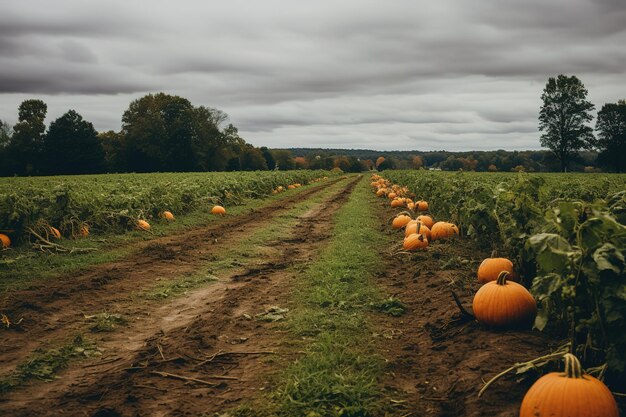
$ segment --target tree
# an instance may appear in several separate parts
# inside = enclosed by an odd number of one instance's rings
[[[541,145],[550,149],[561,163],[561,171],[567,171],[571,157],[583,149],[592,149],[595,141],[592,128],[584,124],[591,121],[593,117],[589,112],[594,109],[594,105],[586,99],[588,93],[581,81],[575,76],[568,77],[560,74],[556,79],[551,77],[548,81],[541,97],[543,104],[540,110],[539,119],[539,130],[543,132],[540,139]]]
[[[111,130],[106,132],[102,132],[98,134],[104,153],[105,166],[105,170],[109,172],[124,172],[128,170],[127,167],[128,165],[125,159],[124,136],[120,133]]]
[[[240,158],[240,166],[241,170],[248,171],[263,170],[267,170],[268,168],[266,161],[261,150],[253,146],[248,144],[242,152]]]
[[[41,171],[43,147],[43,141],[46,127],[44,123],[47,112],[47,106],[42,100],[30,99],[22,102],[19,107],[18,112],[18,122],[13,129],[13,134],[7,152],[9,153],[14,165],[14,173],[21,175],[29,175],[36,174]]]
[[[291,151],[287,150],[274,150],[272,152],[276,165],[279,170],[291,170],[295,168],[295,165]]]
[[[598,134],[598,147],[601,151],[598,159],[600,164],[607,167],[611,170],[619,172],[626,172],[626,100],[619,100],[618,103],[606,103],[598,113],[596,127]]]
[[[44,148],[46,159],[46,174],[81,174],[102,172],[105,160],[102,145],[97,133],[92,124],[84,120],[80,114],[73,110],[69,111],[51,123],[48,133],[45,137]]]
[[[154,95],[150,94],[132,102],[122,116],[122,132],[125,138],[126,151],[131,170],[143,172],[160,171],[188,171],[197,169],[197,162],[195,157],[193,139],[198,130],[193,128],[198,116],[194,114],[194,108],[186,98],[159,93]]]
[[[1,120],[0,121],[0,176],[10,175],[12,170],[12,163],[11,158],[9,154],[9,147],[11,142],[12,132],[11,126],[7,123]]]
[[[412,158],[411,165],[412,169],[419,169],[423,167],[424,166],[424,162],[423,157],[418,155],[419,156],[415,156]]]
[[[276,162],[273,156],[271,151],[266,147],[261,147],[260,149],[264,158],[265,158],[267,167],[270,170],[274,170],[276,166]]]

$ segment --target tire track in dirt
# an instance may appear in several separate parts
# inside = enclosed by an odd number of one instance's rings
[[[117,261],[95,266],[82,273],[47,280],[32,289],[9,292],[0,305],[0,311],[14,318],[23,318],[22,331],[0,332],[0,346],[4,346],[0,366],[0,375],[9,373],[20,360],[36,348],[46,345],[45,340],[59,339],[58,334],[71,334],[71,330],[77,330],[75,323],[84,324],[83,312],[118,310],[120,305],[132,303],[131,296],[137,291],[155,284],[162,277],[176,277],[194,271],[198,264],[210,262],[223,247],[245,238],[250,232],[263,226],[301,201],[314,196],[344,179],[338,178],[296,194],[288,196],[269,205],[204,227],[179,234],[162,237],[139,243],[137,251]],[[246,224],[246,229],[241,229],[240,224]]]
[[[289,238],[270,243],[275,255],[260,266],[256,265],[244,272],[239,272],[153,310],[140,325],[133,324],[110,335],[110,339],[98,343],[114,355],[102,359],[101,363],[77,364],[61,375],[62,379],[53,383],[33,385],[16,391],[9,396],[9,402],[0,405],[0,409],[9,410],[17,416],[40,415],[151,416],[207,415],[233,407],[241,400],[255,397],[260,390],[268,387],[266,377],[278,364],[298,353],[290,352],[282,324],[255,320],[254,316],[272,305],[284,305],[289,301],[290,281],[296,278],[298,267],[311,261],[332,232],[332,217],[346,200],[361,176],[350,182],[336,194],[301,217]],[[211,384],[176,379],[169,374],[202,380]]]
[[[475,243],[462,238],[446,242],[434,242],[426,250],[410,255],[400,252],[403,233],[391,230],[390,220],[396,213],[385,203],[378,202],[381,232],[392,236],[399,244],[381,255],[388,265],[387,272],[377,283],[385,292],[398,298],[407,306],[407,313],[400,317],[372,316],[372,322],[384,333],[392,335],[393,340],[381,344],[380,352],[389,361],[383,383],[390,398],[405,400],[397,415],[408,416],[517,416],[522,398],[530,382],[517,383],[514,376],[505,378],[492,385],[482,398],[476,397],[484,382],[515,363],[524,361],[546,354],[559,344],[542,333],[528,330],[492,331],[461,315],[451,296],[451,290],[455,290],[466,309],[471,305],[473,295],[479,287],[475,275],[478,264],[489,255],[476,248]]]

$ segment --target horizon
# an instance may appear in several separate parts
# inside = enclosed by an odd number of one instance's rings
[[[55,1],[54,8],[42,0],[29,0],[5,5],[0,24],[0,119],[13,125],[17,120],[17,108],[24,99],[39,98],[48,104],[47,124],[73,108],[100,131],[120,131],[122,114],[133,100],[160,91],[188,98],[192,103],[224,110],[245,140],[258,147],[289,148],[303,143],[315,148],[435,151],[441,148],[451,152],[540,150],[538,120],[541,93],[548,79],[560,74],[577,75],[589,92],[588,98],[598,109],[625,97],[624,82],[626,78],[626,9],[620,1],[576,0],[541,1],[471,4],[458,0],[442,4],[424,4],[403,0],[391,4],[373,1],[323,1],[312,4],[285,4],[277,0],[259,4],[236,0],[223,5],[192,1],[177,5],[162,1],[151,3],[150,16],[142,4],[128,4],[118,0],[102,5],[70,0]]]

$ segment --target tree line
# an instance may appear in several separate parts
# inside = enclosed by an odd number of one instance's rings
[[[130,103],[122,118],[122,127],[119,132],[111,131],[98,133],[92,124],[72,109],[53,121],[47,129],[44,121],[47,114],[47,106],[42,100],[32,99],[22,102],[18,110],[18,121],[13,127],[0,120],[0,175],[41,175],[84,174],[110,172],[153,172],[216,171],[289,169],[277,160],[268,148],[258,148],[248,143],[240,136],[236,127],[226,123],[228,116],[220,110],[202,106],[194,106],[185,98],[161,93],[147,95]]]

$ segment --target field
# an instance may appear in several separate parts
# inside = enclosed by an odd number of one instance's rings
[[[525,393],[541,374],[563,368],[561,354],[572,351],[588,371],[606,382],[624,411],[626,352],[626,175],[490,174],[387,170],[378,175],[334,175],[323,170],[216,174],[150,174],[6,179],[0,180],[0,232],[10,235],[13,245],[0,252],[0,350],[0,414],[10,416],[308,416],[517,416]],[[471,306],[478,289],[477,270],[483,260],[495,255],[512,259],[518,279],[539,303],[535,324],[498,329],[484,324]],[[414,251],[403,247],[404,230],[391,228],[401,211],[456,224],[449,238],[430,239],[428,246]],[[407,205],[426,199],[429,207],[420,213]],[[495,380],[478,396],[486,382],[512,366],[512,370]],[[225,206],[226,216],[211,215],[212,206]],[[150,230],[141,230],[139,219],[150,223]],[[164,219],[164,210],[174,213],[174,221]],[[50,227],[58,228],[62,238],[56,239]]]

